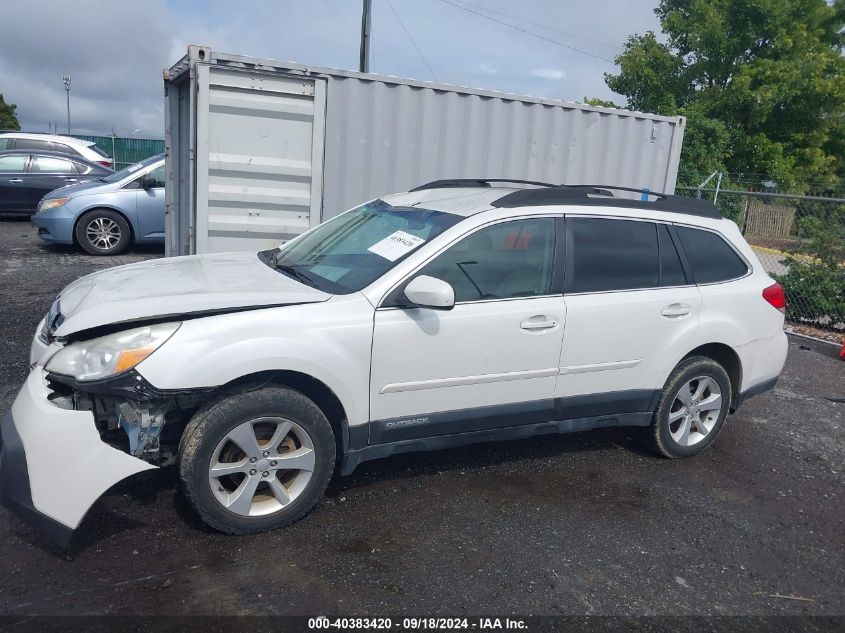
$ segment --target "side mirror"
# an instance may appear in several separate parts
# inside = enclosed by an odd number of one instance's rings
[[[157,183],[156,179],[152,176],[151,172],[143,176],[141,182],[141,187],[144,189],[148,189],[155,188]]]
[[[413,279],[404,289],[404,296],[416,307],[420,307],[441,310],[450,310],[454,307],[455,301],[454,291],[451,285],[444,281],[430,276],[422,275]]]

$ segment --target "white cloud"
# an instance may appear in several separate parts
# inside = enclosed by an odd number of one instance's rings
[[[559,80],[567,77],[567,73],[563,69],[543,68],[538,68],[531,71],[531,75],[540,79]]]
[[[343,0],[254,0],[247,4],[221,0],[148,0],[140,4],[107,0],[32,0],[4,3],[0,32],[0,89],[7,102],[18,104],[18,115],[25,130],[46,131],[50,122],[65,126],[65,98],[61,75],[72,74],[71,115],[74,133],[106,134],[113,128],[122,136],[140,128],[138,136],[161,137],[163,133],[163,68],[173,65],[185,52],[188,43],[209,45],[213,50],[350,69],[357,68],[361,1]],[[614,69],[610,63],[523,33],[437,1],[392,0],[393,5],[440,82],[567,100],[580,100],[585,96],[613,99],[614,95],[604,84],[603,73]],[[484,6],[547,25],[549,29],[496,16],[600,57],[611,58],[629,34],[658,28],[653,9],[656,0],[568,0],[527,0],[516,4],[507,0],[485,0]],[[376,0],[373,4],[373,70],[378,73],[432,80],[432,74],[384,1]]]

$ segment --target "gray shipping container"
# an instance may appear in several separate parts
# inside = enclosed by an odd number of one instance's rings
[[[167,190],[166,254],[171,255],[267,248],[299,234],[318,223],[367,200],[441,178],[511,178],[573,184],[610,184],[674,193],[685,121],[683,117],[668,117],[426,82],[212,52],[208,47],[189,46],[187,55],[165,72],[165,151],[168,161]]]

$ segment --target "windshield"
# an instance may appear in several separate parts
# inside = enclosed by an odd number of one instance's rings
[[[116,183],[128,177],[142,169],[155,163],[162,159],[162,155],[157,155],[134,164],[101,179],[105,182]]]
[[[305,235],[278,248],[258,254],[265,263],[307,284],[335,294],[346,294],[360,290],[374,281],[419,247],[461,220],[461,216],[433,210],[407,207],[394,207],[381,200],[376,200],[345,213],[321,225]]]

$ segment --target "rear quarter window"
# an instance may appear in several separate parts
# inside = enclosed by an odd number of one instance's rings
[[[723,238],[717,234],[709,231],[680,226],[675,227],[693,274],[694,280],[696,284],[716,283],[739,278],[747,274],[748,268],[746,264]]]

